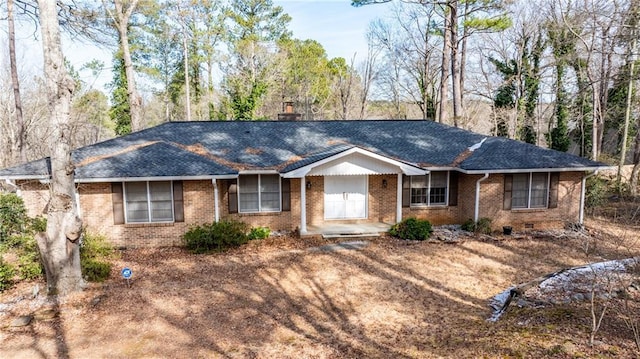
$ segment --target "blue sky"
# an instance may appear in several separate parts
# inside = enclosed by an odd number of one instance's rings
[[[382,4],[370,5],[357,8],[350,5],[350,0],[273,0],[274,5],[281,6],[292,18],[289,27],[294,37],[302,40],[311,39],[318,41],[326,50],[329,58],[342,57],[349,63],[355,53],[357,63],[365,59],[367,48],[365,36],[370,22],[377,18],[382,17],[388,12],[391,4]],[[39,37],[39,32],[34,32],[31,23],[22,23],[17,26],[24,26],[23,31],[18,36],[18,61],[22,62],[22,68],[18,70],[25,73],[40,72],[42,58],[41,45],[31,36],[35,34]],[[84,64],[96,59],[102,61],[109,68],[112,61],[112,49],[101,49],[82,41],[77,40],[71,41],[67,38],[63,40],[64,53],[67,58],[78,71]],[[96,78],[88,71],[81,72],[81,77],[91,87],[102,89],[104,85],[111,81],[111,70],[105,70]],[[0,38],[7,38],[4,30]]]
[[[295,38],[302,39],[314,39],[323,45],[329,57],[343,57],[349,61],[357,52],[357,58],[363,60],[366,55],[367,47],[365,36],[369,23],[379,17],[383,17],[391,5],[383,4],[369,5],[356,8],[350,5],[350,0],[274,0],[274,4],[283,7],[284,11],[292,17],[290,28]]]

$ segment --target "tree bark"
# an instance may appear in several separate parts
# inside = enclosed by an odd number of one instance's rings
[[[458,53],[458,35],[457,12],[457,1],[451,1],[449,6],[450,14],[449,12],[450,21],[450,44],[452,91],[454,126],[458,127],[463,114],[461,88],[460,80],[461,72]]]
[[[70,108],[71,98],[75,85],[74,81],[67,72],[61,47],[60,33],[55,0],[38,0],[44,59],[44,69],[51,129],[50,143],[51,177],[46,233],[38,235],[38,243],[46,274],[48,293],[62,295],[82,290],[84,283],[81,274],[79,252],[79,246],[82,227],[82,222],[79,217],[75,198],[74,167],[71,158]]]
[[[443,35],[443,48],[442,61],[440,85],[439,91],[440,99],[438,118],[438,122],[443,123],[447,120],[448,114],[448,81],[450,76],[451,44],[451,34],[450,29],[451,25],[450,18],[446,12],[450,10],[445,8]],[[448,6],[449,2],[445,5]]]
[[[12,0],[7,0],[7,8],[9,45],[10,67],[11,77],[14,97],[16,124],[17,129],[13,142],[12,155],[14,163],[22,163],[27,162],[26,147],[26,126],[23,115],[19,81],[17,67],[15,41],[15,27],[13,6],[15,2]]]
[[[135,79],[135,73],[129,44],[128,33],[128,27],[130,18],[137,5],[138,0],[132,0],[125,9],[123,5],[123,0],[114,0],[115,10],[115,14],[111,15],[113,20],[116,25],[119,34],[121,50],[123,54],[123,58],[127,83],[127,89],[131,120],[131,132],[140,131],[143,127],[142,120],[142,99],[137,90]]]

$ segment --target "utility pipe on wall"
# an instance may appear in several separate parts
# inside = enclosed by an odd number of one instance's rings
[[[300,234],[306,234],[307,232],[306,213],[306,177],[304,176],[300,178],[300,188],[301,194],[300,207],[301,205],[300,211],[301,215],[300,222]]]
[[[489,177],[489,173],[485,173],[483,177],[478,180],[477,180],[476,184],[475,203],[474,218],[474,222],[478,222],[479,218],[480,187],[480,183]]]
[[[219,190],[217,184],[217,180],[213,177],[212,182],[214,189],[214,210],[215,222],[219,222]]]
[[[583,177],[581,183],[580,205],[579,212],[579,216],[578,223],[581,225],[585,224],[584,223],[584,208],[585,204],[586,186],[586,180],[591,177],[596,175],[598,172],[598,170],[595,170],[594,172],[588,175],[584,176]]]

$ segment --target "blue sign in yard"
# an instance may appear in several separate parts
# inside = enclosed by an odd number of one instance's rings
[[[124,279],[130,279],[132,275],[132,270],[130,268],[126,267],[122,269],[121,274]]]

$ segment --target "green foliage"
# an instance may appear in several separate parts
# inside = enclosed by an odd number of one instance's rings
[[[34,237],[33,233],[25,233],[12,236],[10,242],[13,249],[16,253],[18,257],[18,264],[17,273],[20,278],[24,280],[31,280],[41,278],[44,273],[44,268],[42,264],[36,239]]]
[[[40,216],[36,216],[38,217],[30,218],[30,230],[34,233],[38,233],[47,231],[46,230],[47,221],[46,217]]]
[[[23,232],[25,230],[28,223],[28,218],[23,200],[18,195],[11,193],[5,193],[7,194],[0,193],[0,243],[7,241],[10,236],[16,234]]]
[[[230,220],[222,220],[222,221],[191,227],[183,236],[183,240],[186,247],[194,253],[206,253],[216,251],[222,251],[232,247],[236,247],[248,242],[249,238],[247,235],[249,229],[247,224],[238,221]]]
[[[0,292],[10,288],[13,282],[14,273],[14,269],[11,265],[7,263],[0,256]]]
[[[110,274],[112,265],[109,261],[114,255],[113,247],[109,244],[107,238],[103,236],[89,233],[85,233],[83,237],[80,249],[80,261],[83,278],[91,282],[102,282],[108,278]]]
[[[461,229],[470,232],[486,234],[490,234],[492,230],[491,227],[492,219],[484,217],[475,222],[470,218],[461,225]]]
[[[88,281],[93,282],[103,282],[110,276],[112,264],[108,262],[99,261],[94,259],[85,259],[81,263],[83,278]]]
[[[270,229],[267,227],[252,227],[248,235],[248,240],[263,239],[268,238],[270,235]]]
[[[128,98],[127,81],[125,70],[124,61],[122,57],[122,53],[118,52],[114,57],[113,64],[113,80],[110,85],[112,89],[112,94],[111,101],[112,105],[109,111],[109,116],[115,124],[115,133],[118,135],[123,135],[131,132],[131,121],[130,106]]]
[[[606,179],[598,176],[593,176],[588,178],[587,178],[585,190],[585,206],[588,208],[595,208],[603,205],[607,202],[607,198],[609,193],[609,184]]]
[[[18,274],[21,279],[26,280],[32,280],[42,278],[44,274],[44,269],[40,259],[39,250],[38,252],[37,247],[35,250],[22,252],[18,259],[19,264],[18,267]]]
[[[394,224],[391,228],[389,232],[392,236],[407,240],[424,240],[428,239],[432,231],[431,223],[427,220],[418,219],[411,217],[413,218],[408,218],[399,223]]]

